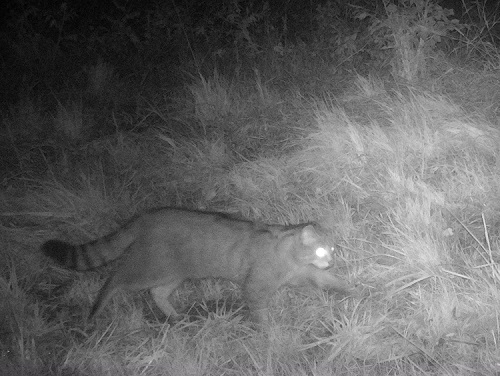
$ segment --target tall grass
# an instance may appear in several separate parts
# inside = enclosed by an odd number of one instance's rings
[[[498,344],[498,275],[496,251],[498,243],[498,187],[497,148],[500,132],[479,118],[472,118],[446,97],[414,89],[387,92],[377,80],[359,77],[348,96],[334,100],[328,97],[301,100],[300,105],[282,107],[286,119],[303,119],[270,135],[267,146],[279,139],[280,146],[269,152],[239,153],[246,147],[220,134],[191,137],[159,128],[140,137],[121,134],[92,143],[74,155],[66,155],[67,170],[51,167],[50,180],[25,183],[17,195],[3,194],[2,251],[5,260],[0,280],[3,308],[1,351],[3,373],[36,374],[169,374],[173,375],[240,374],[278,375],[283,374],[430,374],[465,375],[475,372],[494,375],[500,362]],[[263,333],[255,332],[238,311],[211,312],[205,318],[169,325],[156,318],[155,309],[147,295],[119,294],[94,323],[84,319],[100,284],[95,274],[79,276],[51,267],[34,250],[43,239],[55,236],[78,242],[104,235],[144,208],[163,205],[182,206],[239,213],[248,218],[276,223],[320,222],[336,245],[336,264],[332,272],[357,285],[357,295],[345,299],[314,289],[284,289],[273,298],[270,327]],[[237,298],[236,286],[222,282],[186,283],[174,295],[178,305],[186,307],[194,300]],[[259,96],[262,108],[278,105],[273,96]],[[202,111],[193,113],[202,121],[219,118]],[[249,108],[241,106],[234,117],[241,119]],[[200,109],[201,97],[194,95],[193,103]],[[225,104],[214,96],[213,107]],[[203,82],[199,88],[213,90]],[[314,126],[307,125],[313,113]]]

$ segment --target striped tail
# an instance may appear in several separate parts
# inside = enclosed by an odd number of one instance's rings
[[[104,265],[120,257],[133,242],[135,239],[135,226],[131,226],[122,229],[114,233],[86,244],[79,245],[75,245],[59,240],[50,240],[44,243],[41,247],[41,251],[47,256],[66,268],[81,271],[90,270]]]

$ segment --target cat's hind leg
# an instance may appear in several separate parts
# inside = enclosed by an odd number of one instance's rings
[[[169,298],[171,294],[178,286],[183,280],[179,280],[168,284],[155,287],[150,289],[151,294],[156,304],[167,317],[167,318],[178,319],[181,315],[178,314],[170,302]]]

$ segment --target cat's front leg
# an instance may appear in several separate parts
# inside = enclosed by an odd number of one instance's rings
[[[269,320],[268,316],[269,312],[268,308],[270,297],[275,293],[276,289],[275,287],[257,278],[248,278],[243,287],[243,291],[244,297],[249,307],[250,320],[260,326],[265,326],[268,324]]]
[[[335,276],[327,270],[319,269],[315,267],[308,265],[304,273],[304,277],[316,286],[322,289],[329,289],[337,291],[345,294],[352,295],[354,291],[353,287],[345,281]]]

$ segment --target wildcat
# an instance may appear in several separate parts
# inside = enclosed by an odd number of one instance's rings
[[[248,302],[251,319],[257,323],[266,323],[268,301],[274,292],[283,285],[299,285],[312,284],[320,288],[332,289],[346,293],[350,290],[348,285],[325,270],[333,264],[332,247],[325,241],[312,224],[302,224],[289,226],[270,225],[233,218],[227,214],[186,210],[174,208],[162,208],[151,210],[133,219],[117,231],[104,237],[82,245],[74,245],[58,240],[49,240],[40,247],[44,254],[68,268],[81,271],[93,269],[115,260],[113,271],[99,293],[89,317],[99,314],[114,292],[120,289],[131,291],[150,289],[154,300],[160,309],[169,317],[177,315],[169,300],[170,294],[186,279],[218,277],[230,280],[242,286],[244,299]]]

